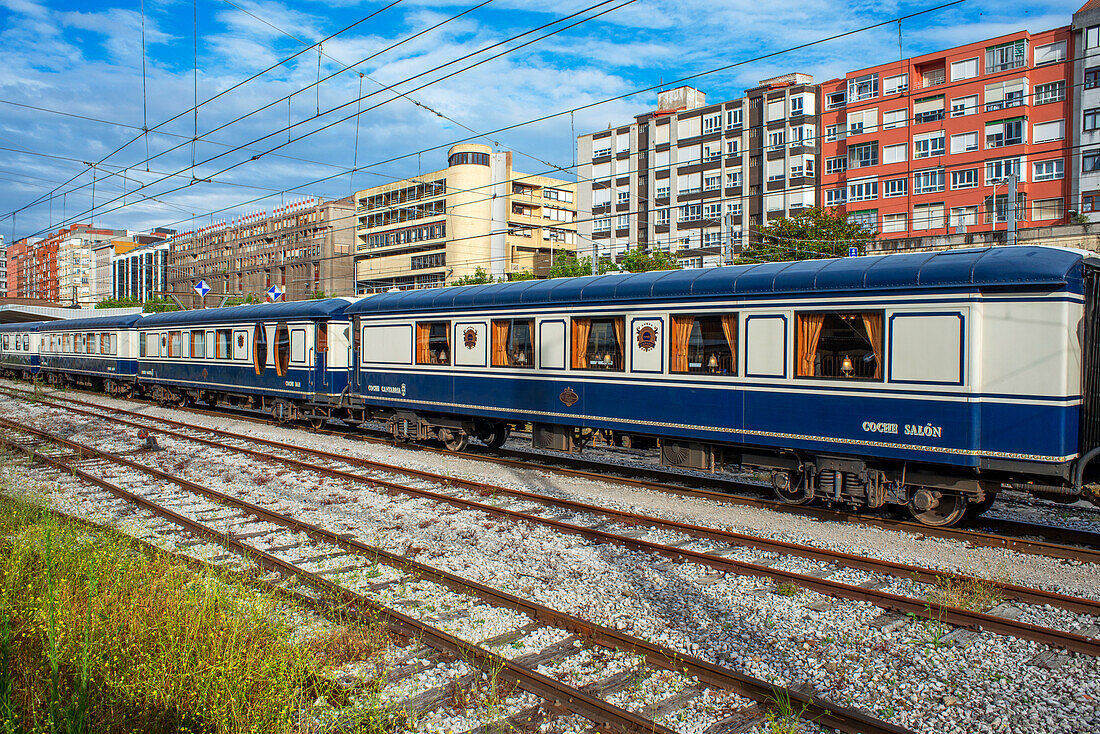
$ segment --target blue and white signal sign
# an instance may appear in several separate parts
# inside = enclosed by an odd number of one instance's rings
[[[858,256],[858,248],[856,247],[849,247],[848,250],[848,256],[850,257],[854,257]]]
[[[268,295],[272,301],[276,301],[282,296],[284,292],[281,286],[277,285],[273,285],[267,292]]]
[[[194,286],[194,290],[202,297],[204,298],[211,290],[204,280],[200,280],[198,284]]]

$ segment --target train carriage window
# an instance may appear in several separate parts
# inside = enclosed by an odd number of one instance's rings
[[[4,334],[2,338],[2,345],[4,350],[6,351],[10,349],[10,334]]]
[[[160,340],[159,356],[162,357],[168,356],[168,338],[166,333],[159,334]]]
[[[266,331],[263,324],[259,323],[254,326],[253,343],[253,357],[255,373],[258,375],[263,375],[266,368],[267,351],[268,347],[267,340]]]
[[[214,358],[215,342],[215,330],[207,330],[204,337],[205,347],[205,358],[210,359]]]
[[[117,355],[118,351],[118,335],[114,333],[109,334],[109,339],[108,344],[109,354],[113,355]]]
[[[796,374],[800,377],[810,377],[830,379],[883,380],[883,312],[869,312],[825,312],[797,314],[797,357]]]
[[[147,339],[145,334],[139,333],[138,338],[139,348],[138,357],[142,358],[146,357],[146,349]]]
[[[110,355],[110,334],[106,333],[101,333],[99,336],[99,353],[105,355]]]
[[[192,359],[204,359],[206,355],[205,338],[205,331],[196,330],[191,332],[190,339],[190,354]]]
[[[183,340],[181,331],[172,331],[168,333],[168,347],[167,356],[171,358],[178,358],[182,357],[182,346]]]
[[[215,359],[231,359],[232,334],[230,329],[218,329],[215,333]]]
[[[534,319],[517,319],[515,320],[493,320],[492,325],[491,343],[492,347],[492,366],[522,368],[535,368],[535,361],[533,335],[534,331]]]
[[[625,368],[623,359],[625,330],[625,322],[623,318],[572,318],[572,345],[571,364],[574,369],[621,371]]]
[[[275,365],[278,376],[284,376],[287,374],[290,358],[290,335],[288,327],[285,322],[281,322],[276,326],[275,337]]]
[[[450,329],[449,322],[443,321],[441,322],[417,322],[416,327],[416,363],[430,365],[450,365]]]
[[[328,352],[328,324],[324,322],[318,322],[316,334],[316,352],[319,354]]]
[[[304,364],[306,361],[306,329],[296,329],[291,332],[291,361],[295,363]]]
[[[670,363],[670,373],[695,373],[733,375],[737,373],[738,313],[706,315],[682,314],[671,316]]]
[[[81,334],[79,340],[79,346],[78,353],[85,354],[87,353],[87,348],[88,334]]]
[[[63,336],[63,351],[70,354],[73,350],[73,335],[70,333],[65,333]]]

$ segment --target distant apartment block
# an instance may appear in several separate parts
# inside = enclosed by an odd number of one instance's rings
[[[1073,99],[1071,131],[1075,134],[1068,139],[1074,142],[1071,153],[1071,203],[1069,207],[1092,221],[1100,221],[1100,0],[1090,0],[1072,16],[1073,75],[1072,79]]]
[[[1018,32],[938,52],[853,71],[821,85],[822,121],[822,201],[879,231],[884,239],[1004,229],[1012,211],[1010,177],[1015,179],[1018,228],[1065,223],[1072,207],[1071,143],[1074,124],[1074,38],[1069,26],[1034,34]],[[1096,110],[1096,127],[1100,128],[1100,110]]]
[[[546,276],[554,251],[575,249],[575,183],[545,176],[514,171],[511,152],[493,152],[489,145],[465,144],[452,147],[448,153],[448,168],[362,190],[356,194],[356,292],[361,294],[388,290],[442,286],[464,276],[473,275],[478,268],[497,279],[524,272]]]
[[[321,292],[327,295],[349,295],[354,292],[352,249],[354,237],[354,207],[351,198],[326,201],[309,198],[276,208],[269,214],[262,212],[243,216],[228,222],[220,222],[174,236],[169,240],[168,271],[168,289],[187,306],[198,306],[201,300],[193,287],[205,280],[213,295],[207,298],[206,305],[216,305],[223,296],[256,296],[263,299],[270,288],[277,285],[285,290],[284,300],[308,299]]]
[[[112,275],[111,281],[113,286],[112,297],[119,299],[132,299],[140,302],[144,302],[158,297],[163,298],[168,290],[168,267],[170,244],[166,241],[127,248],[112,256],[110,263]]]
[[[818,139],[817,89],[810,75],[796,73],[764,80],[737,99],[707,105],[705,93],[687,86],[659,93],[657,110],[637,116],[633,123],[578,137],[578,234],[583,244],[578,248],[593,256],[617,258],[632,247],[659,248],[674,255],[686,266],[716,265],[729,260],[754,234],[754,228],[817,203]]]

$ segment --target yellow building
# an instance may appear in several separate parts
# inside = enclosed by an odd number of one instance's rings
[[[388,290],[395,287],[404,289],[442,286],[466,275],[474,275],[478,267],[496,279],[527,272],[543,277],[548,272],[554,251],[575,250],[576,223],[575,182],[513,171],[511,152],[494,153],[488,145],[462,144],[448,150],[448,168],[357,192],[356,196],[356,289],[359,294]]]

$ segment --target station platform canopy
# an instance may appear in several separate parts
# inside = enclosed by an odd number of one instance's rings
[[[0,324],[19,323],[105,316],[119,316],[142,313],[140,307],[108,309],[89,309],[67,308],[55,303],[35,299],[13,298],[0,298]]]

